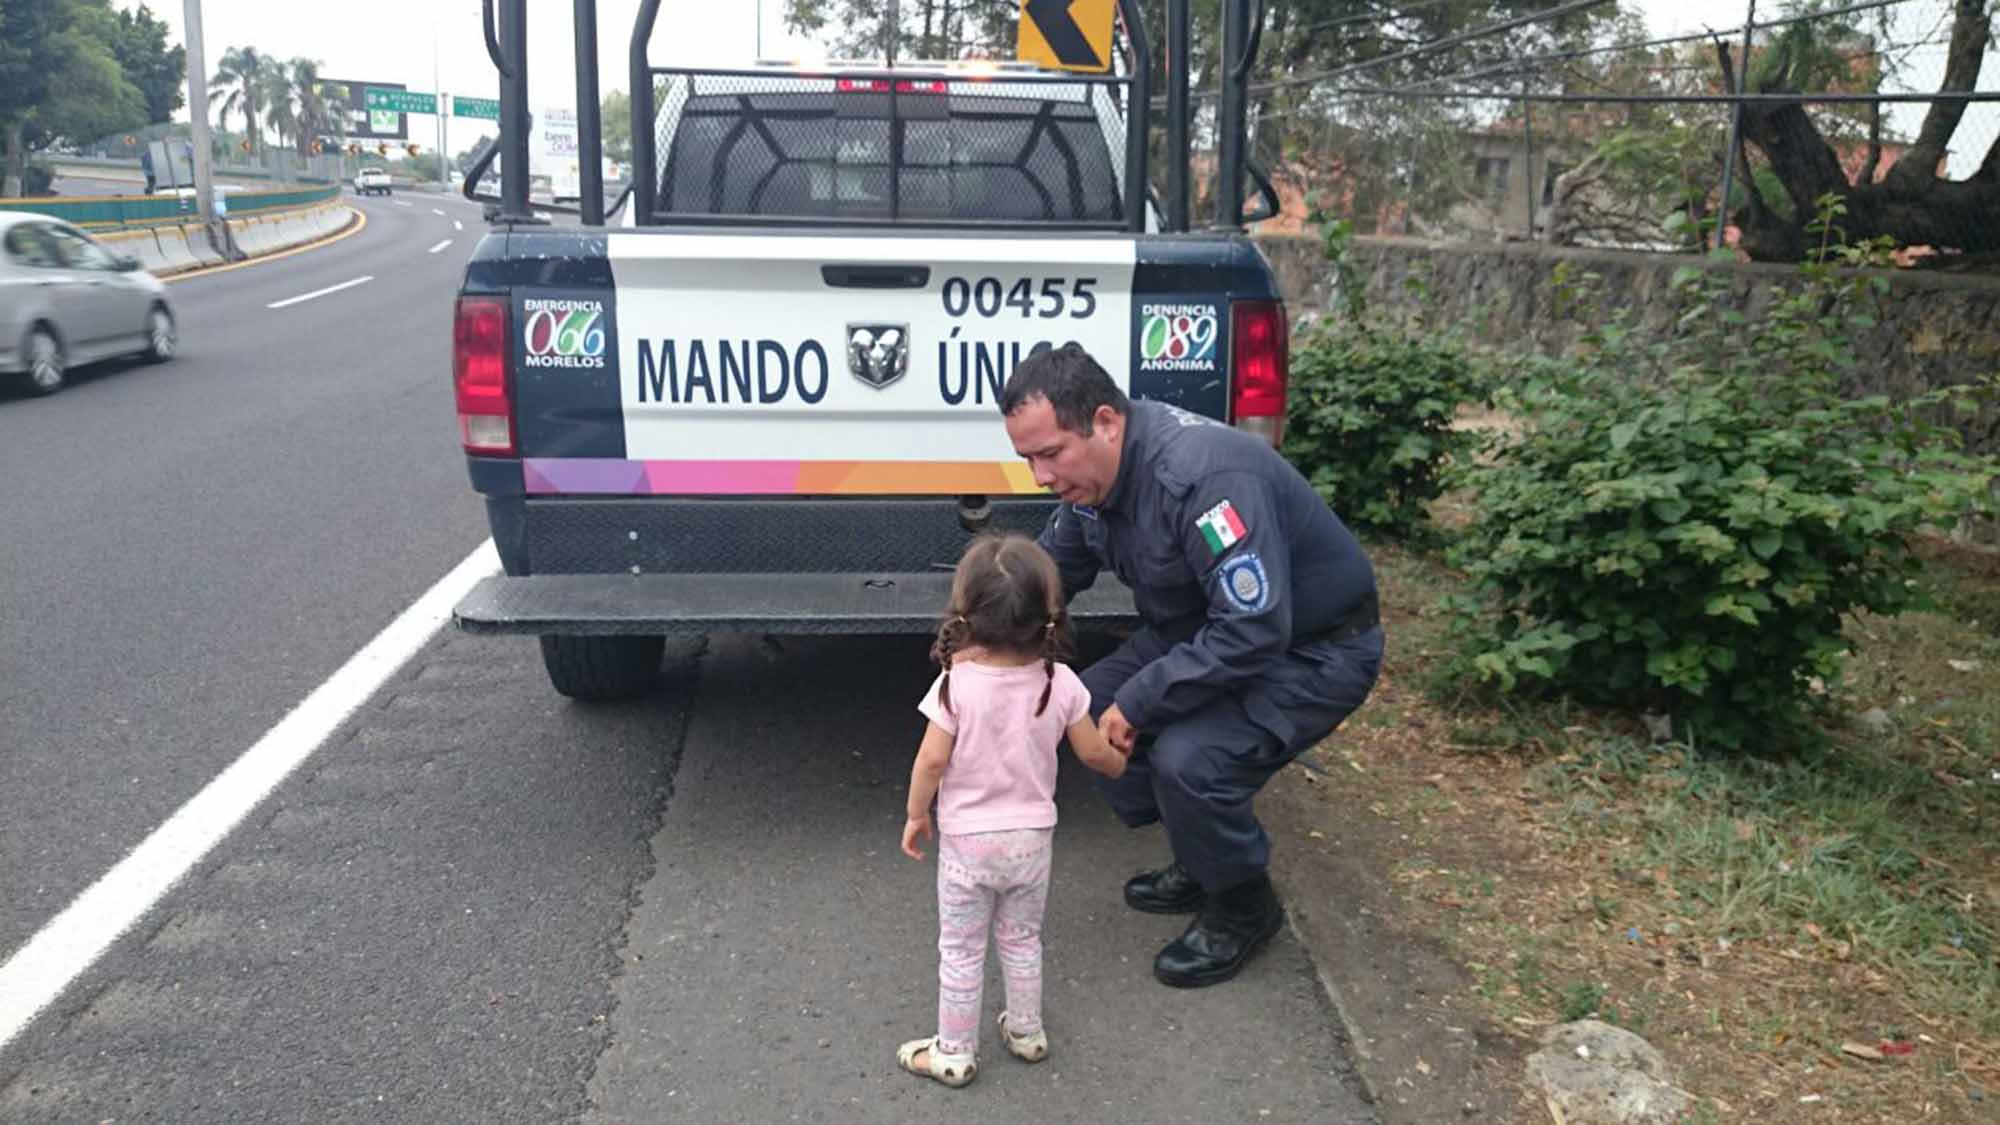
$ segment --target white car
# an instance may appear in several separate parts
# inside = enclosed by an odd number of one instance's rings
[[[0,212],[0,373],[25,375],[28,392],[47,395],[63,387],[68,369],[115,356],[137,354],[157,363],[172,358],[177,348],[176,322],[163,285],[131,257],[114,253],[68,223],[43,214]]]
[[[367,168],[360,171],[354,179],[354,188],[358,195],[376,193],[387,195],[391,193],[391,179],[387,171],[381,168]]]

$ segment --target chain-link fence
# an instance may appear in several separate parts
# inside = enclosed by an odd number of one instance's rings
[[[1276,183],[1283,210],[1265,229],[1303,229],[1329,219],[1348,219],[1357,231],[1452,241],[1536,240],[1556,244],[1693,252],[1725,242],[1754,260],[1797,261],[1826,238],[1891,240],[1904,263],[2000,266],[2000,62],[1990,16],[1976,0],[1872,0],[1744,16],[1750,48],[1744,65],[1746,28],[1665,37],[1571,38],[1500,61],[1452,69],[1448,52],[1417,77],[1405,66],[1392,84],[1349,66],[1329,76],[1273,74],[1252,89],[1252,152]],[[1213,152],[1196,152],[1196,185],[1212,184]]]

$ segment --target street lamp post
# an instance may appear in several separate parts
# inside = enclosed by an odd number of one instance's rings
[[[439,169],[439,183],[441,189],[449,191],[446,150],[447,130],[446,120],[447,102],[441,83],[439,60],[439,40],[436,16],[433,14],[433,93],[436,100],[434,116]]]
[[[199,218],[212,243],[219,249],[227,245],[226,239],[216,239],[212,193],[213,187],[206,87],[201,0],[184,0],[184,13],[192,145],[194,187]],[[170,168],[172,159],[170,150],[168,157]]]

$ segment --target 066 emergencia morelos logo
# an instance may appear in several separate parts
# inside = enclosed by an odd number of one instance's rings
[[[1153,370],[1216,371],[1216,350],[1219,316],[1214,304],[1147,304],[1141,305],[1139,348],[1142,369]]]
[[[605,364],[606,338],[603,301],[583,299],[530,299],[523,299],[524,364],[529,367],[603,368]]]

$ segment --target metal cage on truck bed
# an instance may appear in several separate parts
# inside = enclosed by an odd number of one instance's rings
[[[1124,78],[1082,79],[1033,74],[992,75],[927,68],[814,74],[761,70],[661,68],[652,72],[660,101],[654,140],[659,169],[652,207],[640,221],[664,225],[684,221],[804,224],[820,227],[910,221],[941,227],[1032,224],[1041,229],[1120,230],[1128,228],[1125,115],[1132,85]]]
[[[924,73],[923,67],[724,71],[653,66],[648,49],[663,0],[641,0],[629,43],[633,176],[628,195],[636,225],[659,225],[697,216],[712,224],[721,210],[713,199],[692,208],[667,177],[675,138],[664,119],[692,109],[698,118],[734,117],[713,140],[719,147],[732,129],[748,183],[735,185],[739,204],[759,193],[758,208],[743,208],[748,217],[779,219],[779,203],[791,203],[789,219],[862,225],[920,219],[928,224],[973,226],[1030,221],[1087,229],[1146,230],[1148,209],[1147,146],[1151,120],[1150,54],[1138,0],[1117,0],[1122,33],[1115,46],[1125,72],[1099,76],[992,67],[989,73]],[[487,52],[501,79],[500,140],[467,172],[467,197],[496,204],[495,221],[526,226],[540,222],[530,204],[526,0],[482,0]],[[580,215],[586,226],[605,222],[596,0],[574,0]],[[1168,51],[1182,80],[1168,84],[1166,229],[1187,230],[1188,91],[1185,77],[1189,0],[1168,0]],[[971,167],[1012,170],[1028,201],[987,220],[960,188]],[[837,207],[842,172],[850,185],[876,177],[886,201],[871,194],[870,207]],[[1105,157],[1117,194],[1107,196],[1098,155],[1077,143],[1084,126],[1119,143]],[[499,197],[478,196],[475,186],[497,158],[502,161]],[[856,140],[873,131],[880,145],[828,146],[843,130]],[[1048,87],[1008,104],[1005,88]],[[812,191],[815,166],[829,190],[821,196]],[[875,99],[810,97],[814,94],[880,95]],[[665,78],[668,96],[655,104],[655,84]]]

